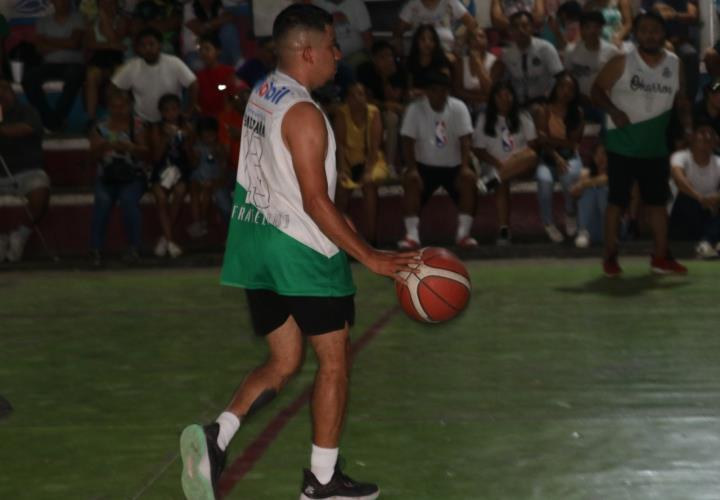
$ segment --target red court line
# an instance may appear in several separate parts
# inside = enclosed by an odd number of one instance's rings
[[[219,486],[219,492],[221,498],[228,494],[237,483],[254,467],[290,420],[309,402],[312,392],[312,384],[305,388],[289,405],[279,411],[275,416],[253,441],[246,447],[238,458],[226,469],[221,478]],[[351,346],[351,355],[353,359],[376,337],[389,321],[399,310],[399,306],[394,306],[383,313]]]

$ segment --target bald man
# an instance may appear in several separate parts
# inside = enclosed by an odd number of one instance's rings
[[[222,284],[245,288],[253,327],[267,341],[270,358],[246,377],[225,410],[212,425],[189,425],[181,435],[182,485],[188,499],[215,498],[227,446],[243,421],[273,398],[301,366],[305,336],[317,355],[318,365],[311,402],[313,439],[309,470],[305,470],[300,499],[375,499],[380,494],[377,485],[358,483],[343,474],[337,464],[339,439],[344,419],[350,363],[348,330],[354,321],[354,287],[347,254],[378,274],[395,278],[398,272],[408,272],[418,254],[378,252],[362,241],[335,207],[332,198],[336,185],[335,141],[328,121],[309,93],[332,79],[341,55],[336,43],[332,17],[322,9],[308,4],[295,4],[282,11],[274,21],[273,34],[278,53],[278,68],[253,90],[245,111],[235,197],[221,278]]]

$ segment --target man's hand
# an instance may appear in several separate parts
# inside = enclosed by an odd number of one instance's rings
[[[561,156],[562,155],[556,153],[555,158],[555,162],[557,167],[560,174],[564,174],[567,173],[569,167],[568,166],[567,160]]]
[[[401,283],[405,281],[400,276],[401,273],[413,273],[422,262],[419,252],[401,252],[403,253],[375,250],[373,250],[362,264],[375,273],[380,275],[389,277]]]

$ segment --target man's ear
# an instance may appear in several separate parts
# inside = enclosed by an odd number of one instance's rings
[[[310,63],[311,65],[314,61],[314,55],[313,50],[311,46],[308,46],[302,49],[302,57],[304,61]]]

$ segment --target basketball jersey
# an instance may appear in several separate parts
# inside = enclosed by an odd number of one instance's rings
[[[329,240],[305,211],[298,181],[293,166],[291,155],[283,140],[281,128],[284,116],[291,107],[300,102],[314,103],[307,89],[289,76],[276,70],[252,90],[244,116],[234,203],[232,210],[221,278],[223,284],[253,289],[265,289],[292,296],[345,296],[353,294],[355,290],[346,254]],[[335,141],[329,122],[324,116],[328,139],[324,168],[330,199],[334,197],[337,175],[335,161]]]
[[[659,158],[669,154],[666,142],[666,135],[676,95],[680,86],[678,57],[666,50],[664,59],[655,67],[649,67],[642,59],[636,49],[626,54],[624,72],[611,90],[610,97],[614,105],[627,114],[631,124],[618,129],[608,114],[607,121],[606,150],[629,157],[646,158]]]

